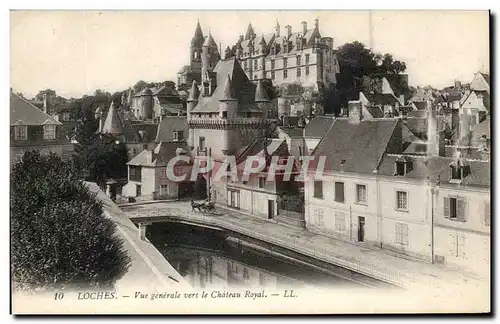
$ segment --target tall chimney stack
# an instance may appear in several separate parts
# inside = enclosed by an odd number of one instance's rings
[[[319,20],[317,17],[314,21],[315,25],[314,23],[315,26],[315,29],[319,30]]]
[[[304,36],[307,32],[307,22],[303,21],[302,22],[302,30]]]

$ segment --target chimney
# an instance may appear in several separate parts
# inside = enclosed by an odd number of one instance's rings
[[[349,101],[348,104],[349,113],[348,120],[350,124],[358,124],[361,122],[362,118],[362,110],[361,103],[358,99],[358,101]]]
[[[319,20],[317,17],[315,20],[314,18],[314,23],[315,29],[319,30]]]
[[[43,95],[43,109],[44,113],[47,113],[48,109],[48,100],[47,95],[45,92]]]
[[[291,36],[292,32],[291,27],[292,26],[288,25],[285,27],[287,31],[287,36],[286,34],[287,41]]]
[[[307,32],[307,22],[303,21],[302,22],[302,32],[304,36]]]

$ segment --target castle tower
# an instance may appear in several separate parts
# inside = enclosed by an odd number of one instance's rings
[[[208,72],[212,72],[216,65],[219,60],[219,56],[218,47],[210,32],[204,42],[202,48],[202,71]]]
[[[260,56],[258,60],[259,62],[260,67],[259,76],[258,76],[260,80],[261,80],[266,78],[265,59],[267,53],[266,49],[267,51],[266,41],[265,43],[264,35],[262,35],[261,40],[259,44],[259,48]]]
[[[200,93],[197,84],[195,80],[194,79],[192,85],[187,102],[187,120],[190,120],[192,117],[191,112],[194,107],[198,104],[198,100]],[[188,139],[188,144],[193,150],[194,146],[194,130],[190,126],[189,130]]]
[[[203,34],[199,21],[198,20],[194,35],[191,41],[190,50],[190,66],[193,71],[201,72],[202,58],[202,48],[205,40]]]
[[[153,107],[153,96],[152,92],[149,88],[145,88],[141,94],[142,104],[140,117],[144,119],[152,119]]]
[[[219,117],[222,119],[227,119],[229,120],[237,118],[238,101],[234,93],[231,79],[229,74],[224,85],[223,95],[219,100]],[[225,156],[236,148],[230,146],[231,141],[231,137],[236,135],[229,129],[225,129],[222,133],[222,152]]]
[[[262,83],[262,80],[259,80],[257,84],[255,95],[255,104],[256,102],[258,108],[262,111],[262,116],[266,119],[268,115],[269,105],[270,100],[266,92]]]

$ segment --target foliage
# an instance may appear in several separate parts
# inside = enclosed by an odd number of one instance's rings
[[[327,96],[327,107],[330,113],[339,114],[341,106],[347,106],[348,100],[357,100],[360,91],[363,91],[363,77],[376,75],[381,76],[394,77],[406,71],[406,66],[405,62],[395,60],[391,54],[383,54],[375,53],[370,49],[366,48],[364,44],[356,41],[351,43],[347,43],[339,47],[336,53],[340,68],[340,73],[337,74],[337,88],[329,90]],[[406,96],[410,96],[410,90],[408,85],[402,84],[398,91]]]
[[[111,284],[118,279],[127,271],[130,261],[120,238],[114,236],[115,224],[102,214],[102,205],[78,178],[72,165],[64,162],[54,154],[43,156],[37,151],[27,151],[20,162],[14,165],[11,178],[11,268],[15,289],[59,289],[69,286],[88,286],[95,287]]]

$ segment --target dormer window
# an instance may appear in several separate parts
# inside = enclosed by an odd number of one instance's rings
[[[174,131],[173,133],[173,137],[174,141],[178,141],[183,140],[183,131]]]
[[[453,182],[453,180],[458,181],[462,181],[470,172],[470,167],[464,163],[465,162],[462,159],[455,161],[450,164],[450,170],[451,176],[450,178]]]
[[[47,124],[43,126],[44,128],[44,139],[47,140],[52,140],[56,138],[56,126],[51,124]]]
[[[410,160],[406,157],[401,157],[397,159],[395,163],[395,176],[404,176],[412,170],[412,164]]]

